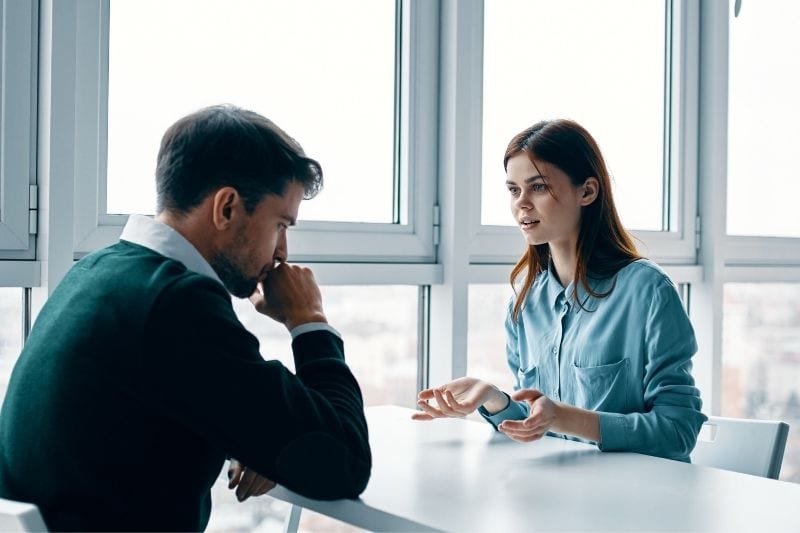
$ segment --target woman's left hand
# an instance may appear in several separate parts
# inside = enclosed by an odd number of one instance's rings
[[[537,440],[544,436],[557,421],[557,404],[536,389],[522,389],[511,396],[513,401],[527,401],[529,408],[529,416],[523,420],[505,420],[497,428],[517,442],[529,442]]]

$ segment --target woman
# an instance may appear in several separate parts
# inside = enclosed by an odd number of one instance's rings
[[[701,412],[701,399],[691,374],[691,358],[697,348],[694,333],[673,283],[658,266],[638,255],[630,235],[621,225],[611,194],[609,173],[596,142],[584,128],[569,119],[539,122],[512,139],[503,158],[512,211],[528,247],[510,275],[516,296],[510,302],[505,323],[508,365],[516,377],[515,395],[510,396],[487,382],[469,376],[420,392],[418,404],[422,411],[412,416],[418,420],[464,416],[476,410],[497,429],[520,442],[535,441],[548,432],[595,443],[603,451],[629,451],[687,461],[705,417]]]

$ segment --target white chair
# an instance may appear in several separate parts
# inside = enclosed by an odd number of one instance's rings
[[[36,505],[29,503],[24,503],[0,498],[0,531],[5,532],[46,532],[47,529]]]
[[[691,455],[692,463],[775,479],[779,476],[789,429],[788,424],[778,421],[770,421],[716,417],[712,416],[702,427],[694,450]]]

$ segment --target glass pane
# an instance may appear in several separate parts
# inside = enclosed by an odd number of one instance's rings
[[[514,378],[506,363],[504,322],[509,301],[513,293],[509,284],[491,284],[481,285],[475,284],[469,286],[468,360],[467,374],[490,382],[507,392],[512,392],[514,384]]]
[[[514,225],[509,210],[502,161],[508,143],[515,134],[543,119],[566,118],[575,120],[588,129],[600,146],[615,184],[614,193],[623,224],[630,229],[662,230],[664,99],[665,4],[663,0],[611,0],[600,2],[593,0],[486,0],[484,29],[483,184],[481,220],[483,224]]]
[[[329,321],[342,335],[345,343],[346,359],[360,385],[366,405],[394,404],[412,408],[416,406],[418,319],[418,288],[414,286],[322,286],[324,308]],[[254,498],[240,504],[227,488],[226,472],[224,468],[212,491],[214,505],[208,531],[279,531],[288,506],[270,498]],[[281,360],[288,368],[294,369],[291,348],[291,339],[285,327],[256,312],[249,301],[233,298],[234,307],[243,325],[260,339],[262,357]],[[303,527],[310,530],[337,528],[342,531],[354,531],[323,516],[305,512],[301,515]]]
[[[728,204],[727,233],[738,235],[800,237],[800,212],[794,202],[800,192],[795,153],[800,141],[800,131],[796,125],[800,118],[800,108],[797,104],[797,96],[800,92],[800,73],[796,67],[800,51],[800,35],[796,32],[800,21],[800,3],[783,0],[761,0],[743,3],[739,18],[730,17],[729,108],[728,129]]]
[[[308,155],[321,161],[325,177],[325,192],[303,207],[303,219],[367,222],[393,222],[393,207],[395,2],[391,0],[295,0],[291,2],[276,0],[142,0],[132,1],[112,0],[110,10],[107,213],[153,213],[155,208],[154,168],[161,135],[175,120],[199,108],[225,102],[252,109],[273,120],[301,143]],[[368,195],[370,201],[352,202]]]
[[[0,403],[4,397],[12,369],[20,353],[22,345],[22,293],[20,288],[0,288]]]
[[[722,365],[722,416],[783,420],[791,426],[780,477],[783,481],[800,482],[800,284],[781,283],[771,284],[751,284],[729,283],[724,287]]]

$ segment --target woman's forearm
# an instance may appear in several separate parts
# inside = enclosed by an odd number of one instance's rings
[[[551,429],[555,432],[579,437],[599,443],[600,441],[600,429],[599,416],[595,412],[558,402],[554,402],[556,406],[556,419]]]
[[[491,415],[495,414],[507,408],[509,404],[509,397],[493,384],[488,393],[488,397],[483,404],[484,409]]]

